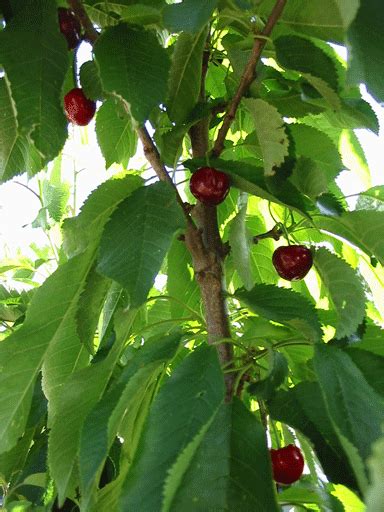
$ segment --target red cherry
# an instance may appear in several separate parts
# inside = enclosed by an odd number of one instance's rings
[[[77,125],[83,126],[88,125],[95,113],[96,109],[96,103],[93,101],[86,98],[81,88],[74,88],[65,95],[64,100],[65,113],[69,121]]]
[[[270,449],[270,453],[274,480],[278,483],[285,484],[291,484],[299,479],[302,474],[304,466],[304,458],[299,448],[292,444],[279,449]]]
[[[190,180],[190,189],[192,194],[200,201],[205,204],[213,206],[222,203],[230,190],[230,179],[228,175],[211,167],[201,167],[192,176]]]
[[[73,49],[77,47],[81,39],[80,35],[81,31],[81,26],[77,18],[73,12],[69,9],[64,8],[60,7],[62,8],[58,8],[58,15],[60,30],[65,37],[67,41],[68,45],[68,49]]]
[[[295,281],[304,278],[312,266],[313,262],[313,258],[311,250],[302,245],[289,245],[287,246],[279,246],[274,252],[272,258],[272,262],[278,274],[283,278],[290,281]]]

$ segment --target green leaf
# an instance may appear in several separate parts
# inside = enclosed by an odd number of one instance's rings
[[[1,120],[0,131],[0,182],[6,181],[16,175],[21,174],[27,170],[34,175],[40,168],[40,161],[32,146],[29,152],[29,142],[26,136],[18,134],[18,129],[17,114],[6,79],[2,78],[0,81],[0,116]]]
[[[307,157],[300,156],[297,160],[292,174],[289,178],[299,190],[310,197],[315,198],[328,190],[328,181],[327,176],[323,169],[313,160]]]
[[[167,52],[160,45],[155,35],[150,32],[135,30],[124,24],[107,29],[99,38],[94,48],[95,58],[99,69],[104,90],[122,97],[130,106],[130,110],[133,117],[138,123],[143,123],[149,116],[153,108],[165,101],[167,91],[168,75],[170,64]]]
[[[183,212],[177,202],[174,190],[167,183],[159,182],[152,185],[140,188],[135,191],[118,206],[105,228],[101,241],[98,269],[101,273],[115,280],[125,287],[130,295],[132,305],[139,305],[144,302],[164,259],[176,231],[184,226]]]
[[[383,341],[384,337],[384,330],[378,326],[374,325],[367,325],[362,341],[356,344],[356,348],[368,351],[378,355],[384,357],[384,345]]]
[[[98,143],[104,157],[107,169],[114,163],[122,164],[126,169],[128,167],[129,159],[135,155],[137,148],[137,136],[133,126],[131,116],[124,110],[122,102],[116,98],[110,98],[106,100],[98,111],[96,119],[96,131]]]
[[[143,182],[141,177],[129,175],[122,178],[113,178],[103,183],[94,191],[90,195],[82,207],[80,213],[77,217],[66,219],[63,225],[63,247],[68,256],[71,257],[84,251],[91,246],[96,250],[98,246],[102,232],[106,223],[119,203],[129,196],[133,191],[141,186]]]
[[[310,40],[305,38],[294,35],[278,37],[274,42],[278,62],[284,67],[320,78],[330,85],[333,89],[338,90],[338,79],[335,65],[330,57]]]
[[[268,176],[273,175],[276,167],[283,163],[285,158],[288,154],[288,148],[289,142],[284,127],[284,122],[277,109],[263,100],[259,99],[253,99],[249,98],[243,100],[243,102],[251,114],[256,130],[256,134],[259,142],[263,158],[265,174]]]
[[[265,239],[257,243],[254,243],[252,247],[250,256],[251,260],[251,267],[253,278],[256,283],[273,284],[277,284],[279,277],[275,270],[271,265],[271,260],[274,249],[273,243],[271,239]],[[267,231],[266,225],[261,216],[249,215],[246,224],[247,231],[254,235],[260,234]]]
[[[363,469],[367,459],[371,452],[372,443],[381,436],[381,429],[384,418],[384,401],[369,385],[360,371],[345,352],[332,346],[318,345],[315,350],[314,365],[326,404],[328,412],[346,454],[353,468],[361,490],[365,490],[367,486],[367,478],[366,473]]]
[[[357,347],[363,346],[359,343],[353,345],[349,348],[344,349],[352,360],[362,373],[369,384],[377,393],[384,397],[384,376],[382,371],[384,364],[384,356],[373,353],[367,350],[363,350]],[[381,342],[383,345],[382,339]]]
[[[67,208],[68,202],[70,195],[70,187],[68,183],[53,183],[47,180],[44,180],[43,185],[43,202],[51,218],[56,222],[60,222],[61,220],[67,212]]]
[[[251,394],[256,396],[264,400],[269,400],[280,386],[283,384],[288,374],[288,364],[286,359],[283,354],[275,351],[270,352],[270,370],[268,375],[266,378],[251,384],[247,387],[247,391]]]
[[[116,2],[108,3],[108,9],[112,8],[114,12],[120,16],[122,20],[133,25],[150,25],[159,23],[161,20],[161,14],[158,8],[151,5],[145,5],[144,2],[131,5],[120,5]]]
[[[344,33],[354,18],[359,6],[359,0],[324,0],[320,3],[316,2],[309,2],[306,0],[290,0],[285,7],[279,21],[283,25],[292,30],[328,41],[344,42]],[[261,3],[259,10],[264,15],[269,15],[275,2],[272,0],[266,0]]]
[[[328,290],[328,297],[336,313],[337,317],[336,331],[335,338],[341,338],[353,334],[365,316],[365,296],[362,284],[356,273],[345,261],[323,248],[315,251],[314,263],[323,283]]]
[[[180,3],[166,6],[163,11],[163,20],[165,27],[169,29],[172,32],[177,32],[181,31],[193,33],[198,32],[205,25],[209,22],[212,12],[215,8],[219,0],[184,0]]]
[[[81,342],[86,348],[90,354],[94,354],[94,340],[95,332],[97,328],[102,307],[107,293],[110,286],[110,281],[99,274],[93,268],[87,277],[86,285],[80,297],[78,309],[76,314],[77,326],[77,332]]]
[[[278,510],[272,479],[269,452],[266,445],[264,429],[253,414],[249,412],[241,401],[236,398],[232,404],[222,404],[212,420],[205,425],[181,454],[169,472],[164,489],[164,500],[162,512],[178,511],[182,510],[186,512],[214,510],[235,510],[239,512],[246,512],[252,510],[267,510],[273,512]]]
[[[290,125],[290,131],[294,140],[296,154],[309,159],[315,163],[319,173],[325,173],[328,182],[333,181],[343,168],[343,164],[337,148],[330,137],[323,132],[312,127],[301,124]]]
[[[281,288],[271,285],[262,285],[256,285],[251,291],[240,290],[236,291],[236,297],[247,305],[255,313],[270,320],[284,324],[300,332],[308,339],[314,341],[320,341],[322,334],[321,326],[314,308],[311,303],[301,295],[289,289]]]
[[[328,83],[321,78],[312,75],[308,73],[302,73],[302,75],[309,83],[324,99],[328,103],[330,108],[334,111],[339,111],[342,105],[340,99],[338,95],[328,84]]]
[[[201,85],[202,63],[202,56],[208,31],[204,28],[195,35],[184,33],[180,35],[176,43],[172,56],[172,62],[169,77],[169,88],[167,106],[169,118],[179,124],[184,122],[198,101]]]
[[[287,391],[279,391],[268,403],[268,409],[272,418],[285,423],[303,433],[313,445],[317,456],[328,479],[334,483],[341,483],[353,489],[357,487],[353,472],[343,452],[342,447],[329,417],[319,384],[315,382],[308,382],[304,381]]]
[[[48,455],[48,461],[51,474],[56,483],[60,503],[63,503],[67,493],[72,491],[71,486],[72,475],[76,465],[81,428],[88,414],[100,399],[118,361],[124,340],[115,343],[107,358],[74,374],[68,380],[57,404],[55,418],[51,426]]]
[[[360,193],[358,199],[356,206],[356,210],[369,210],[384,211],[384,186],[380,185],[371,188],[365,191]]]
[[[384,64],[384,37],[382,29],[384,21],[384,14],[380,0],[361,0],[359,9],[356,17],[349,29],[347,36],[347,44],[350,55],[350,62],[348,72],[349,83],[358,84],[362,82],[366,84],[369,91],[375,97],[377,101],[384,101],[384,87],[381,75],[380,70]]]
[[[152,406],[146,427],[140,441],[136,455],[124,484],[119,507],[126,510],[161,510],[163,487],[169,470],[176,461],[179,455],[189,444],[212,417],[224,399],[224,383],[215,347],[202,346],[197,349],[180,364],[172,374],[169,380],[163,385]]]
[[[67,124],[60,98],[60,94],[69,63],[67,44],[58,28],[56,3],[45,0],[27,0],[23,6],[15,15],[0,34],[0,61],[5,70],[10,88],[15,110],[17,114],[18,132],[24,137],[30,137],[45,163],[52,160],[62,148],[67,137]],[[24,49],[20,60],[20,48]],[[19,86],[28,83],[27,87]]]
[[[374,255],[381,264],[384,264],[384,241],[382,234],[384,227],[384,211],[374,211],[361,210],[357,211],[347,212],[338,217],[315,216],[314,220],[316,227],[343,238],[350,242],[361,249],[369,256]]]
[[[371,482],[366,494],[366,512],[376,512],[384,508],[384,492],[382,483],[384,476],[384,439],[383,437],[373,445],[373,452],[368,461],[368,465],[370,470]]]
[[[85,253],[63,265],[51,276],[44,283],[35,293],[28,310],[26,319],[19,330],[0,343],[0,389],[8,391],[0,393],[0,452],[6,451],[12,448],[24,431],[30,407],[34,385],[38,374],[44,362],[49,366],[50,362],[58,364],[53,375],[45,374],[44,391],[48,396],[59,389],[76,364],[79,353],[80,344],[76,334],[74,318],[75,309],[87,275],[90,269],[90,253]],[[61,354],[60,360],[56,361],[56,356],[59,349]],[[56,389],[51,388],[54,383]],[[66,350],[63,352],[63,343]]]
[[[99,73],[97,66],[93,60],[82,63],[80,70],[80,83],[86,97],[94,101],[103,99],[104,95],[101,81]]]
[[[89,503],[92,493],[97,487],[98,480],[96,475],[101,473],[102,467],[111,445],[121,428],[122,423],[129,418],[132,426],[130,437],[126,425],[124,436],[126,455],[132,458],[135,454],[137,442],[141,433],[138,428],[137,419],[142,408],[145,395],[153,393],[151,384],[155,382],[159,373],[174,355],[180,343],[180,332],[161,338],[156,337],[147,341],[143,346],[136,350],[117,382],[103,397],[95,406],[89,414],[83,426],[80,441],[80,476],[82,484],[82,507]]]
[[[250,255],[251,245],[251,238],[248,232],[245,224],[247,209],[247,205],[245,201],[245,205],[241,207],[235,218],[230,222],[229,237],[229,241],[231,248],[231,253],[235,267],[245,288],[249,290],[253,287],[254,281],[252,276]]]

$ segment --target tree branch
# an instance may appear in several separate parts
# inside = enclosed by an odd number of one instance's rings
[[[174,188],[177,201],[182,208],[188,223],[193,224],[190,214],[190,207],[184,203],[178,192],[176,187],[161,160],[160,155],[153,141],[146,128],[144,126],[136,128],[136,131],[141,141],[145,157],[151,165],[156,174],[160,180],[169,183]]]
[[[225,253],[219,231],[216,207],[203,204],[198,202],[194,208],[192,215],[200,229],[187,229],[185,239],[187,247],[192,256],[195,275],[200,289],[205,312],[208,337],[208,343],[214,343],[223,338],[231,338],[230,327],[227,312],[222,261]],[[193,158],[203,157],[207,154],[209,147],[209,136],[208,138],[210,116],[209,115],[191,127],[189,134],[191,141]],[[200,102],[206,102],[205,80],[210,56],[210,31],[209,29],[203,54],[200,93]],[[233,346],[229,343],[219,343],[217,347],[220,363],[230,368],[233,360]],[[233,372],[224,374],[226,389],[226,401],[230,401],[233,395],[235,376]]]
[[[224,148],[224,143],[230,127],[235,118],[238,107],[242,98],[248,89],[254,79],[256,66],[261,56],[261,54],[266,42],[265,38],[270,36],[273,28],[281,15],[286,4],[287,0],[277,0],[271,13],[263,30],[260,35],[262,37],[255,36],[255,40],[251,56],[248,62],[241,78],[240,83],[235,95],[230,103],[228,110],[224,117],[223,123],[219,131],[218,135],[211,153],[214,158],[219,157]]]
[[[99,36],[99,32],[95,28],[86,11],[81,1],[82,0],[67,0],[68,4],[78,18],[84,30],[84,39],[90,43],[94,44]]]

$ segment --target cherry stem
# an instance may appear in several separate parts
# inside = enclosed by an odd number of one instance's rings
[[[256,244],[261,240],[263,239],[272,238],[277,241],[279,240],[283,233],[283,230],[280,224],[282,223],[277,223],[272,229],[264,233],[257,235],[255,235],[252,239],[253,243]]]
[[[281,440],[277,430],[276,423],[274,420],[269,417],[269,422],[270,430],[272,430],[275,440],[278,449],[282,448],[281,447]]]

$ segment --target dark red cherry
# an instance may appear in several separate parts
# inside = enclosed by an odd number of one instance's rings
[[[203,167],[194,172],[190,180],[190,189],[192,194],[200,201],[205,204],[214,206],[219,204],[224,200],[228,193],[230,188],[230,179],[228,175],[211,167]]]
[[[294,445],[291,444],[279,449],[270,449],[270,453],[273,472],[273,477],[276,482],[282,484],[291,484],[299,479],[302,474],[304,466],[304,459],[300,449]]]
[[[272,259],[273,264],[278,274],[283,278],[290,281],[295,281],[304,278],[311,268],[313,263],[313,258],[311,250],[302,245],[290,245],[286,246],[281,246],[276,249],[273,254]]]
[[[81,33],[81,26],[77,18],[73,12],[69,9],[61,7],[58,10],[58,15],[60,30],[65,37],[67,41],[68,45],[68,49],[73,49],[77,47],[81,39],[80,35]]]
[[[74,88],[65,95],[64,100],[65,113],[69,121],[77,125],[83,126],[88,125],[95,113],[96,109],[96,103],[93,101],[86,98],[84,94],[82,89],[78,88]]]

